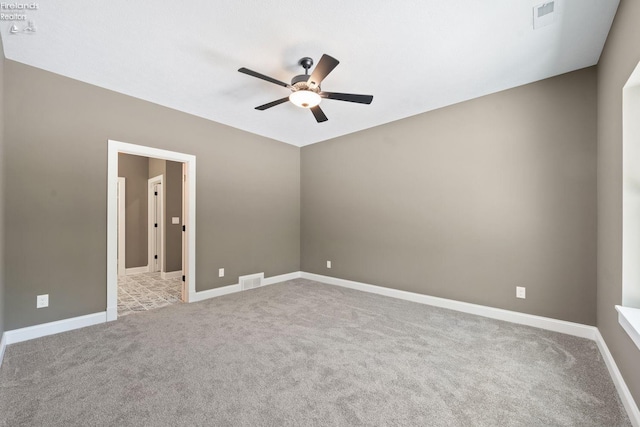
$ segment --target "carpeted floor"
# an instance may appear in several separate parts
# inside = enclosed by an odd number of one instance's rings
[[[9,346],[0,373],[0,418],[3,426],[237,426],[391,425],[438,426],[631,426],[594,342],[579,338],[299,279],[191,304],[177,304],[112,322]]]

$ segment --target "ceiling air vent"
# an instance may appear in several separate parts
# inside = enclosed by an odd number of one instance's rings
[[[534,30],[551,24],[554,22],[555,14],[555,1],[551,1],[534,6],[533,11],[533,26]]]

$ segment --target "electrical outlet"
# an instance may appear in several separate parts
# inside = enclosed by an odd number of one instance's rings
[[[516,297],[518,298],[525,299],[526,297],[526,288],[524,287],[516,287]]]
[[[331,269],[331,261],[327,261],[327,268],[330,269]]]
[[[49,295],[47,294],[43,294],[45,295],[38,295],[37,298],[37,308],[41,308],[48,307],[49,303]]]
[[[219,277],[224,277],[224,268],[219,268]]]

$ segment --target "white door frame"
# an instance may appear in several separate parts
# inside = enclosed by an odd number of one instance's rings
[[[118,177],[118,252],[118,276],[126,276],[126,178],[122,177]]]
[[[188,196],[187,181],[187,164],[183,162],[181,176],[182,186],[181,184],[182,192],[182,208],[181,212],[182,222],[181,243],[183,248],[186,247],[187,242],[187,238],[185,230],[187,222],[186,220],[187,216]],[[190,301],[187,283],[183,280],[181,291],[181,299],[184,303]],[[183,275],[187,275],[187,266],[186,251],[183,250],[181,259],[182,273]],[[195,296],[195,287],[194,291],[191,295]],[[193,223],[195,227],[195,221]]]
[[[163,195],[164,190],[163,179],[163,175],[159,175],[148,180],[148,242],[148,264],[150,273],[158,271],[164,272],[164,221],[163,208],[164,204]],[[158,201],[161,207],[157,218],[158,230],[158,234],[154,233],[155,224],[153,222]],[[158,257],[157,261],[159,266],[159,270],[154,269],[156,260],[154,256],[159,242],[160,247],[157,253]],[[160,191],[155,200],[154,185],[160,184]]]
[[[183,246],[184,257],[183,274],[185,278],[187,295],[186,302],[192,301],[196,294],[195,259],[195,234],[196,194],[195,189],[196,167],[196,157],[192,155],[116,141],[108,140],[107,198],[107,305],[106,309],[107,315],[107,321],[117,320],[117,291],[118,221],[117,191],[118,181],[118,154],[123,153],[174,161],[183,163],[186,170],[186,183],[184,187],[186,191],[186,198],[185,213],[183,220],[186,227],[185,238],[186,242]]]

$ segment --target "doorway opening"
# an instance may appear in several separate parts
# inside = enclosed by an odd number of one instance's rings
[[[107,262],[107,321],[114,320],[118,317],[118,305],[121,309],[120,315],[126,314],[124,300],[136,307],[138,302],[144,303],[134,312],[164,305],[160,298],[165,290],[173,294],[163,299],[189,302],[195,294],[195,156],[110,140],[108,145]],[[148,168],[134,168],[134,173],[127,174],[123,170],[127,162],[143,164],[147,161]],[[140,294],[149,291],[147,296]]]
[[[126,255],[119,256],[117,305],[118,316],[122,316],[154,309],[181,302],[183,298],[182,293],[182,221],[183,163],[122,153],[118,153],[119,196],[119,218],[118,249]],[[170,216],[174,221],[164,221]]]

